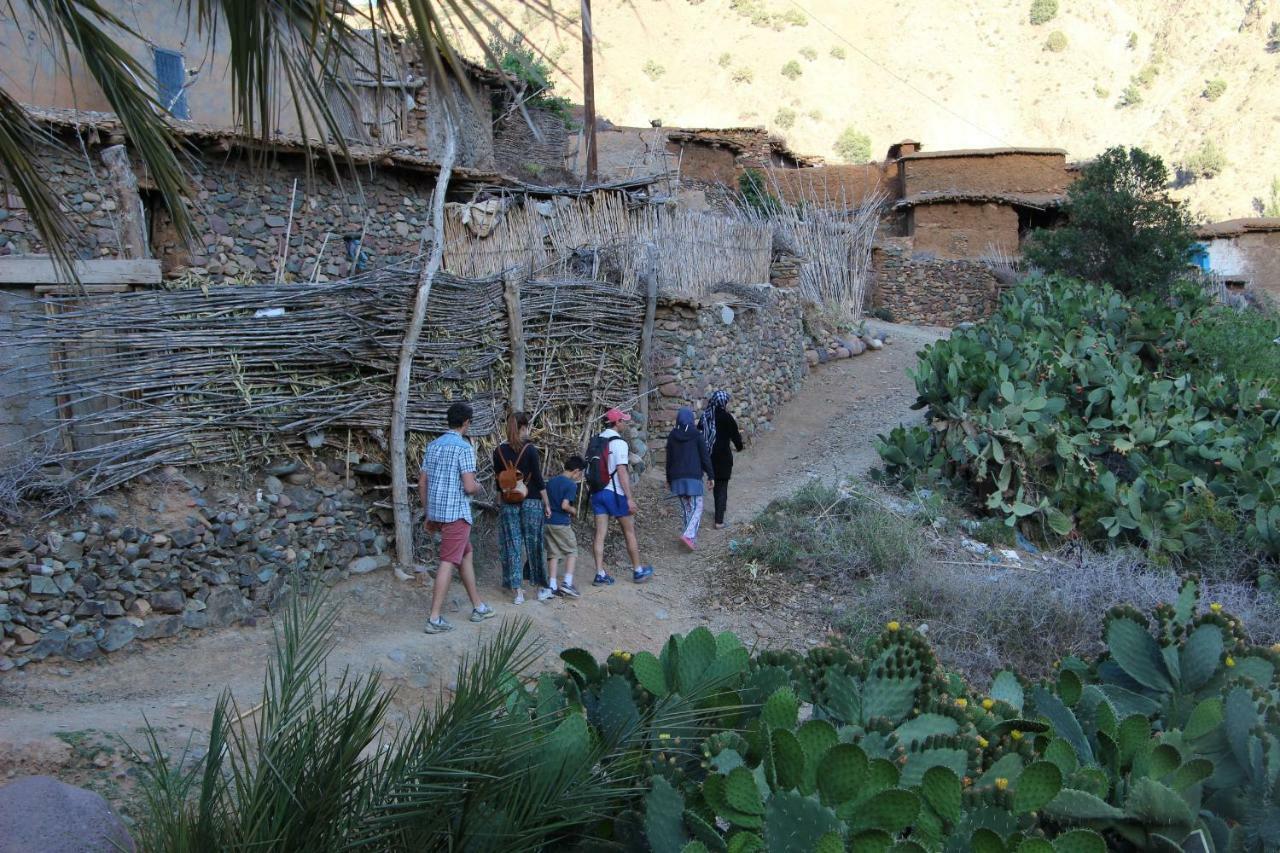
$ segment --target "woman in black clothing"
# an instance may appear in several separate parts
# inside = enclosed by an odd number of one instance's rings
[[[733,464],[733,449],[743,451],[743,441],[736,421],[727,409],[729,398],[727,391],[717,390],[710,397],[702,415],[700,427],[706,444],[710,451],[714,480],[713,490],[715,527],[719,529],[723,528],[728,494],[728,483],[731,476]]]
[[[513,591],[515,604],[523,604],[522,578],[526,577],[539,587],[538,596],[540,601],[551,599],[554,594],[548,587],[543,541],[544,520],[550,516],[550,504],[542,474],[540,455],[530,441],[530,418],[525,412],[514,412],[507,419],[507,439],[493,451],[493,461],[496,491],[500,499],[499,526],[500,548],[503,571],[503,585]],[[509,503],[501,499],[502,489],[497,476],[510,465],[514,467],[526,489],[525,499],[518,503]]]

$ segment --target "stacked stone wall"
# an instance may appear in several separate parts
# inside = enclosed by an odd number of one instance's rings
[[[757,289],[765,304],[757,306],[720,302],[660,301],[656,318],[653,374],[656,391],[650,405],[649,436],[660,456],[662,439],[674,425],[679,407],[686,406],[699,410],[712,390],[723,389],[731,393],[731,408],[747,440],[772,428],[772,420],[800,387],[806,374],[804,317],[800,296],[797,292],[761,285]]]
[[[1000,292],[996,277],[988,267],[978,261],[912,256],[909,239],[877,247],[873,252],[873,308],[886,310],[894,322],[950,327],[962,322],[975,322],[989,316],[997,306]]]

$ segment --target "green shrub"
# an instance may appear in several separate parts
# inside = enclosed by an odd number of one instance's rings
[[[1141,91],[1135,83],[1131,82],[1124,89],[1118,102],[1117,106],[1122,108],[1142,104],[1143,98]]]
[[[1211,179],[1219,175],[1230,164],[1224,154],[1213,139],[1206,139],[1196,151],[1186,158],[1183,168],[1193,176]]]
[[[845,48],[837,44],[830,49],[830,57],[843,61],[847,56]]]
[[[1158,63],[1154,62],[1150,62],[1140,70],[1138,74],[1135,76],[1134,81],[1143,88],[1150,88],[1161,71]]]
[[[665,74],[665,68],[653,60],[647,60],[642,67],[643,73],[651,80],[655,81]]]
[[[1100,85],[1094,84],[1094,95],[1100,99],[1106,99],[1110,95],[1110,90]]]
[[[811,47],[805,47],[800,50],[800,56],[808,61],[815,61],[817,57],[817,51]]]
[[[1131,31],[1128,36],[1126,45],[1129,50],[1135,50],[1138,46],[1139,40],[1138,33]]]
[[[803,74],[803,70],[798,62],[794,60],[789,60],[781,69],[781,74],[788,79],[793,81],[799,78]]]
[[[719,66],[722,68],[727,68],[732,64],[733,58],[732,54],[728,52],[723,52],[719,57],[717,61]]]
[[[846,127],[838,137],[834,145],[836,155],[845,163],[858,164],[869,162],[871,158],[871,141],[869,136],[851,127]]]
[[[1082,170],[1080,177],[1068,187],[1066,209],[1069,220],[1067,226],[1034,232],[1023,253],[1030,262],[1044,271],[1097,282],[1107,282],[1124,292],[1166,288],[1184,271],[1193,241],[1189,217],[1184,206],[1167,194],[1168,173],[1161,159],[1137,148],[1127,149],[1116,147],[1109,149]]]
[[[749,651],[735,635],[701,628],[669,638],[659,653],[617,650],[602,660],[583,649],[564,649],[561,671],[529,672],[541,650],[527,643],[528,623],[508,623],[459,668],[448,698],[396,729],[388,718],[394,698],[375,672],[330,683],[324,673],[332,626],[287,619],[257,716],[247,723],[228,695],[218,702],[204,755],[167,756],[148,726],[150,747],[139,762],[145,813],[137,834],[146,851],[257,849],[332,851],[352,849],[431,850],[647,849],[656,852],[817,850],[857,849],[1039,851],[1174,850],[1198,832],[1218,850],[1262,853],[1271,845],[1280,811],[1273,794],[1280,771],[1280,717],[1276,688],[1280,654],[1249,642],[1239,618],[1216,602],[1205,608],[1198,584],[1190,582],[1151,618],[1131,607],[1116,607],[1104,617],[1100,655],[1066,655],[1052,677],[1036,681],[1002,670],[982,692],[942,668],[927,638],[888,613],[883,629],[859,643],[840,637],[805,651]]]
[[[1267,47],[1270,52],[1280,52],[1280,21],[1272,23],[1268,31],[1267,42]]]
[[[571,101],[567,98],[555,95],[551,67],[545,59],[531,48],[518,35],[510,40],[495,39],[489,43],[489,56],[497,58],[497,69],[515,77],[518,93],[525,98],[526,105],[553,113],[563,119],[567,124],[571,123]],[[495,64],[492,58],[488,61],[491,67]]]
[[[765,174],[760,169],[748,168],[738,178],[738,191],[740,200],[746,207],[762,213],[771,214],[781,211],[785,205],[769,188]]]
[[[1032,25],[1041,25],[1050,21],[1055,18],[1058,12],[1058,0],[1032,0],[1029,13],[1029,20]]]
[[[1280,393],[1280,346],[1274,342],[1280,335],[1280,315],[1273,310],[1239,309],[1221,306],[1205,312],[1195,318],[1187,333],[1188,350],[1191,354],[1183,364],[1199,372],[1202,382],[1212,382],[1212,374],[1219,373],[1262,384],[1270,388],[1273,394]]]
[[[1168,297],[1127,298],[1110,287],[1051,278],[1024,282],[1006,294],[993,318],[925,349],[913,377],[931,427],[897,428],[881,439],[880,452],[891,474],[913,484],[940,478],[974,494],[992,514],[1031,533],[1077,534],[1091,541],[1136,542],[1156,553],[1193,555],[1236,531],[1258,555],[1280,556],[1280,429],[1280,400],[1259,384],[1235,375],[1178,373],[1193,323],[1206,305],[1203,294],[1185,290]]]
[[[824,115],[822,111],[814,108],[806,113],[807,118],[813,121],[820,121],[823,119]]]
[[[809,21],[807,16],[802,11],[792,8],[784,12],[781,17],[787,25],[799,27],[807,26]]]
[[[870,573],[898,570],[919,561],[923,548],[922,536],[915,523],[887,511],[866,497],[845,493],[816,481],[803,488],[792,497],[773,501],[752,523],[750,535],[736,553],[739,558],[783,573],[850,579]]]
[[[740,66],[733,71],[731,78],[735,83],[744,84],[749,84],[753,82],[754,78],[754,73],[753,69],[744,66]]]
[[[796,119],[796,114],[794,110],[785,107],[780,109],[775,113],[774,122],[776,126],[785,130],[794,126]]]
[[[1045,44],[1045,49],[1051,52],[1059,53],[1065,51],[1068,45],[1068,39],[1062,31],[1054,30],[1047,38]]]
[[[1212,101],[1216,101],[1225,91],[1227,87],[1226,81],[1221,79],[1207,80],[1202,95],[1206,99]]]
[[[1273,177],[1269,191],[1269,197],[1262,205],[1262,212],[1265,217],[1280,217],[1280,177]]]

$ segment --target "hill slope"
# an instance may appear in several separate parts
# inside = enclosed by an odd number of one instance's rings
[[[1215,144],[1228,161],[1216,178],[1198,180],[1179,191],[1202,219],[1252,215],[1280,170],[1280,53],[1268,51],[1268,30],[1280,17],[1278,0],[1060,0],[1056,18],[1036,27],[1029,22],[1030,0],[624,0],[595,0],[598,53],[595,62],[599,113],[620,125],[645,125],[655,117],[668,125],[709,126],[765,125],[785,136],[796,150],[835,158],[833,144],[847,126],[870,135],[872,157],[880,157],[892,141],[917,138],[930,150],[1013,145],[1062,147],[1072,159],[1086,159],[1112,144],[1135,144],[1161,154],[1170,165],[1183,163],[1207,142]],[[580,100],[581,53],[575,23],[562,32],[519,15],[531,41],[557,60],[561,93]],[[556,7],[577,22],[578,0],[557,0]],[[1202,95],[1210,79],[1227,84],[1215,101]],[[1119,107],[1123,93],[1131,84],[1141,102]],[[1066,40],[1056,53],[1046,46],[1056,31]]]

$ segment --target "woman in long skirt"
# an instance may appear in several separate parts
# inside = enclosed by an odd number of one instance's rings
[[[499,497],[499,540],[503,574],[503,586],[513,591],[513,602],[518,605],[524,602],[522,580],[526,578],[538,587],[538,600],[544,601],[554,597],[554,591],[548,588],[543,533],[544,523],[551,513],[549,500],[542,474],[540,455],[530,441],[530,418],[525,412],[515,412],[508,417],[506,427],[507,439],[493,451],[496,493]],[[518,503],[508,503],[502,496],[502,486],[498,481],[498,475],[509,467],[513,467],[527,490],[524,500]]]

